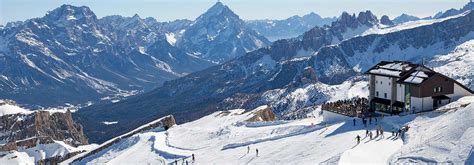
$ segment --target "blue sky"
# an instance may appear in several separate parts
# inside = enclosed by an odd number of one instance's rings
[[[439,11],[451,8],[460,8],[469,1],[467,0],[222,0],[222,2],[228,6],[243,19],[281,19],[296,15],[303,15],[313,11],[323,16],[337,16],[344,11],[351,13],[367,10],[372,10],[377,16],[386,15],[393,17],[405,13],[422,17],[433,15]],[[14,21],[43,16],[46,12],[58,7],[63,4],[82,5],[89,6],[96,14],[99,18],[104,16],[116,14],[126,16],[131,16],[136,13],[143,17],[153,17],[160,21],[166,21],[178,19],[194,19],[214,4],[218,0],[0,0],[0,24],[6,24],[6,22]]]

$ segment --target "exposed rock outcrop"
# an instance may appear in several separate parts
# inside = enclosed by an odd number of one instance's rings
[[[380,23],[384,25],[388,25],[391,26],[395,24],[390,20],[390,18],[388,16],[385,15],[381,17]]]
[[[252,117],[246,120],[248,122],[253,122],[270,121],[275,121],[276,119],[276,117],[274,113],[273,112],[271,107],[266,106],[266,107],[260,109],[254,112]]]
[[[15,150],[19,147],[23,147],[28,148],[36,146],[38,144],[47,144],[55,142],[53,140],[62,141],[72,146],[76,146],[88,144],[88,140],[83,133],[83,129],[81,125],[73,121],[70,110],[64,113],[51,113],[47,111],[39,111],[29,114],[16,114],[0,116],[0,141],[4,144],[1,148],[2,151]]]

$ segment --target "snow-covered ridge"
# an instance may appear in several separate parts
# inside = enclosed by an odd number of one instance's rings
[[[442,22],[451,19],[460,17],[465,16],[471,12],[472,11],[466,11],[466,12],[456,15],[444,18],[432,19],[427,20],[423,20],[411,21],[395,25],[396,26],[380,27],[373,27],[369,29],[368,28],[365,32],[361,33],[361,36],[373,34],[384,34],[391,33],[404,30],[411,29],[418,27],[424,26],[431,25],[435,23]]]
[[[75,163],[83,161],[86,161],[90,159],[89,157],[95,157],[95,155],[97,155],[107,151],[107,148],[124,142],[123,140],[121,139],[126,139],[141,133],[151,131],[160,131],[165,130],[171,127],[176,124],[174,120],[173,116],[169,115],[171,116],[166,116],[153,121],[139,127],[131,131],[114,138],[111,139],[99,145],[91,150],[77,155],[63,162],[64,164]],[[125,141],[126,144],[128,142],[126,141]]]
[[[54,141],[54,143],[44,144],[39,144],[34,147],[30,148],[21,148],[17,151],[5,152],[0,152],[0,154],[5,154],[0,157],[0,162],[3,164],[35,164],[38,160],[42,160],[55,157],[63,157],[78,152],[82,152],[90,150],[96,147],[96,144],[85,145],[76,147],[71,146],[61,141]]]
[[[32,111],[22,108],[18,106],[17,106],[15,102],[8,100],[0,100],[0,116],[2,116],[12,114],[27,114],[32,113]]]

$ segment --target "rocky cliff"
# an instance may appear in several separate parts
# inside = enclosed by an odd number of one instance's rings
[[[0,116],[0,141],[3,145],[1,150],[6,151],[11,150],[15,150],[19,147],[23,147],[28,148],[36,146],[38,144],[45,144],[52,143],[55,141],[62,141],[72,146],[76,146],[88,144],[88,140],[84,134],[83,129],[81,125],[73,121],[70,110],[65,113],[51,113],[47,111],[38,111],[30,114],[16,114]]]

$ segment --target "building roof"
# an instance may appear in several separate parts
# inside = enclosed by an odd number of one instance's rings
[[[423,65],[419,64],[414,64],[409,62],[403,61],[382,61],[373,67],[368,70],[365,74],[377,75],[381,76],[394,77],[398,78],[397,83],[403,84],[420,85],[428,79],[436,75],[446,78],[452,81],[456,84],[473,94],[474,94],[474,91],[468,88],[457,81],[451,78],[437,72]]]
[[[416,85],[421,84],[426,80],[439,73],[436,72],[424,66],[421,66],[421,65],[417,67],[408,71],[402,76],[400,78],[398,81],[398,83],[403,83],[414,84]]]
[[[403,76],[406,72],[418,66],[418,64],[413,64],[409,62],[401,61],[395,61],[391,62],[387,61],[382,61],[373,67],[368,70],[365,74],[370,74],[383,76],[394,77],[399,77]]]

